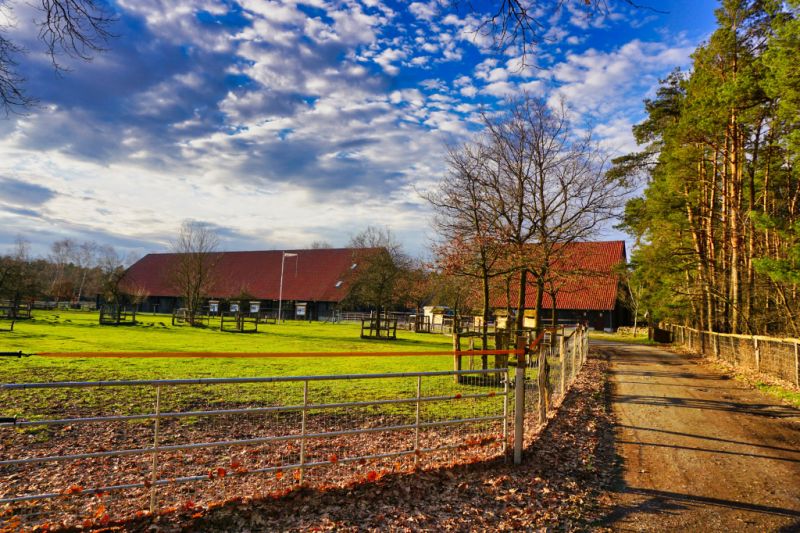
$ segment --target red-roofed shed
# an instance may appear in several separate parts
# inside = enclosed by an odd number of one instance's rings
[[[559,260],[554,266],[553,282],[550,287],[555,289],[557,318],[559,323],[574,323],[585,320],[592,327],[599,329],[614,328],[627,322],[627,312],[620,300],[621,283],[620,276],[616,269],[621,265],[626,263],[625,241],[606,241],[604,242],[578,242],[567,245]],[[534,277],[529,274],[526,295],[526,309],[536,309],[537,288]],[[547,288],[543,298],[543,321],[547,324],[551,323],[552,311],[552,297]],[[493,306],[497,308],[505,308],[507,303],[505,289],[498,287],[493,294]],[[517,287],[512,287],[511,292],[512,308],[517,300]]]
[[[305,304],[305,319],[319,319],[327,317],[348,294],[350,272],[358,267],[358,253],[364,251],[350,248],[325,249],[219,252],[216,256],[215,275],[207,294],[208,298],[225,300],[236,299],[243,295],[263,302],[262,309],[277,308],[278,298],[282,297],[285,316],[293,316],[298,304]],[[179,253],[159,253],[147,255],[130,267],[122,284],[128,292],[143,288],[149,296],[142,306],[143,311],[171,312],[180,302],[181,296],[171,279]],[[281,269],[283,260],[284,270],[281,295]]]

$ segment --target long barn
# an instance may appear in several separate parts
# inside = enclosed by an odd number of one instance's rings
[[[220,252],[212,255],[211,262],[215,264],[213,278],[205,294],[211,300],[232,301],[238,300],[259,301],[262,310],[277,310],[280,297],[284,317],[312,320],[326,319],[348,294],[351,273],[357,269],[364,250],[348,248],[316,249]],[[174,273],[181,254],[174,253],[153,253],[145,256],[128,269],[123,281],[125,292],[147,294],[139,310],[168,313],[183,306],[182,297],[174,280]]]

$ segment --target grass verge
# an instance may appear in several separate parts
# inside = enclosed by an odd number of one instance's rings
[[[755,385],[759,390],[790,404],[796,408],[800,408],[800,392],[792,391],[778,385],[761,382],[756,382]]]
[[[647,333],[641,334],[637,334],[636,336],[619,334],[617,333],[609,333],[597,331],[590,331],[589,334],[590,339],[634,344],[651,345],[659,344],[647,338]]]

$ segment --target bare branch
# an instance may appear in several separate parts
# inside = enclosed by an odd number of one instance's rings
[[[87,61],[91,60],[94,53],[104,51],[107,41],[114,36],[109,29],[116,20],[107,3],[101,0],[42,0],[37,8],[41,15],[35,22],[39,29],[38,36],[42,42],[54,68],[58,71],[67,70],[59,63],[58,58],[61,54]],[[0,105],[7,116],[36,104],[36,100],[26,95],[24,89],[25,79],[19,72],[19,57],[23,56],[27,51],[4,36],[7,31],[7,27],[0,26]],[[8,15],[11,11],[10,1],[0,0],[0,9]]]

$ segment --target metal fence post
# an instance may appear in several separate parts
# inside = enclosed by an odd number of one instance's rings
[[[563,334],[559,336],[559,356],[561,368],[561,378],[560,382],[562,399],[565,394],[566,390],[566,367],[565,346],[565,342]]]
[[[414,459],[415,467],[418,463],[419,459],[419,432],[420,420],[421,400],[420,402],[421,394],[421,386],[422,376],[418,376],[417,380],[416,403],[415,433],[414,440],[414,450],[415,452]]]
[[[156,389],[155,410],[154,433],[153,447],[154,451],[152,457],[151,477],[150,482],[150,514],[153,515],[156,509],[156,482],[158,478],[158,452],[156,451],[159,445],[160,413],[160,404],[161,386],[157,386]]]
[[[522,452],[524,437],[525,403],[525,369],[527,365],[526,355],[525,338],[522,336],[518,336],[516,345],[517,351],[523,350],[517,356],[517,365],[515,371],[515,416],[514,439],[514,464],[521,464],[522,460]]]
[[[300,458],[299,475],[299,482],[302,484],[304,480],[305,460],[306,427],[307,423],[308,389],[308,380],[304,380],[303,384],[303,404],[301,424]]]

